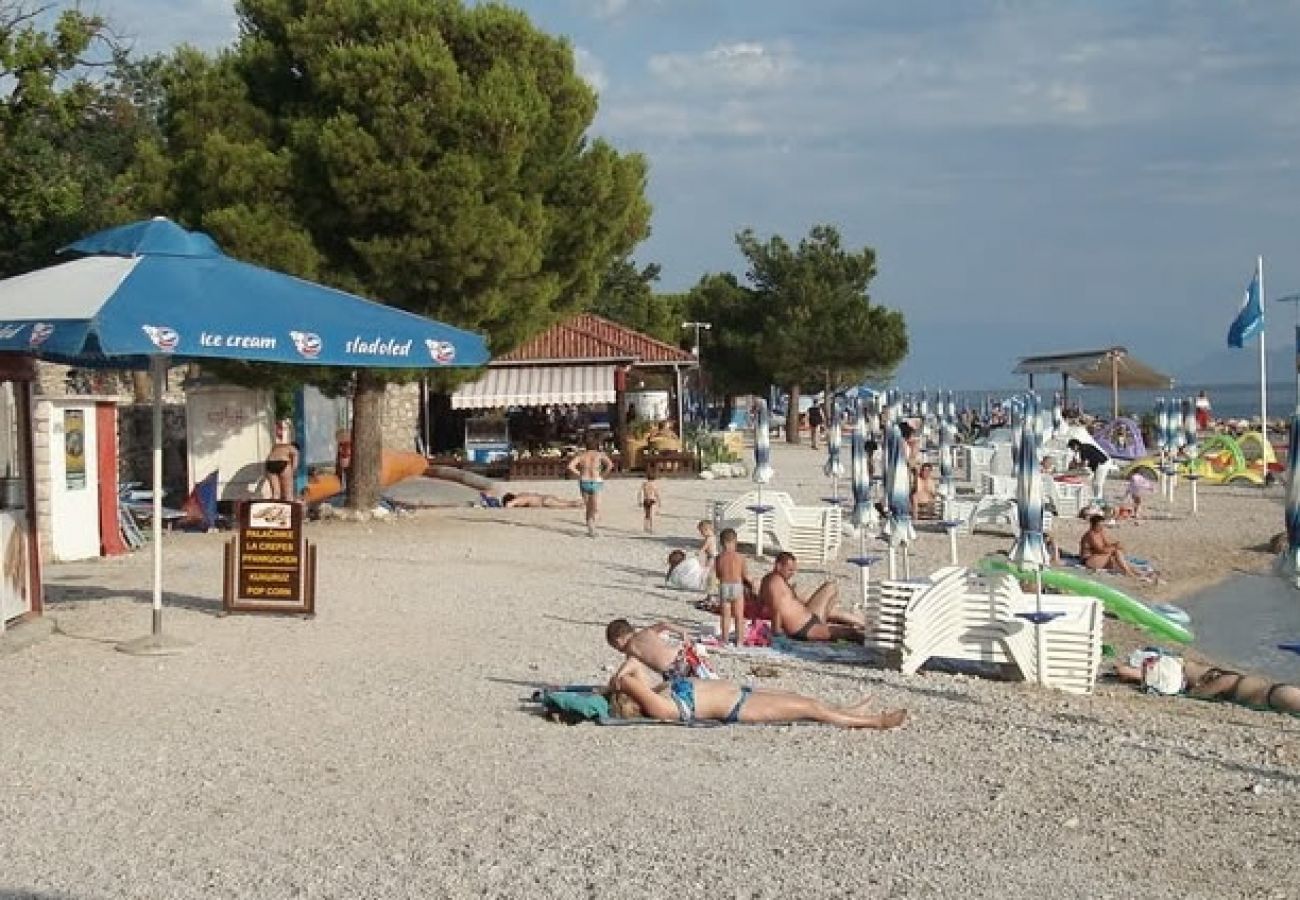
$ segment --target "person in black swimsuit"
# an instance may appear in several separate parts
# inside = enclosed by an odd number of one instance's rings
[[[1217,699],[1254,707],[1261,707],[1300,715],[1300,686],[1272,682],[1267,679],[1189,660],[1183,660],[1185,683],[1184,694],[1203,699]],[[1143,672],[1137,667],[1118,664],[1114,667],[1116,676],[1121,681],[1141,684]]]
[[[759,591],[760,602],[771,612],[773,635],[787,634],[792,639],[806,641],[863,640],[866,622],[862,617],[836,609],[838,601],[838,586],[832,581],[823,582],[807,599],[800,598],[793,588],[792,580],[797,572],[797,561],[794,555],[783,551],[775,558],[773,570],[763,578]]]
[[[272,499],[285,500],[295,499],[294,480],[299,461],[299,452],[296,445],[291,443],[278,443],[273,446],[265,462],[266,479],[271,488]]]

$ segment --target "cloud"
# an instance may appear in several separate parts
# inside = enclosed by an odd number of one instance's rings
[[[648,62],[648,70],[659,82],[678,90],[704,90],[717,89],[754,90],[779,87],[787,82],[798,65],[788,45],[769,46],[758,42],[737,42],[717,45],[702,53],[668,53],[651,55]]]
[[[574,50],[575,67],[578,74],[583,79],[599,94],[604,93],[609,84],[608,76],[600,60],[591,52],[584,47],[575,45]]]

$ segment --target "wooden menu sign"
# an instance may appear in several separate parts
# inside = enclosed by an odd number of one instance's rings
[[[304,539],[303,528],[304,506],[300,501],[254,500],[240,503],[237,509],[237,536],[227,543],[225,551],[224,607],[227,612],[245,612],[314,614],[316,547]]]

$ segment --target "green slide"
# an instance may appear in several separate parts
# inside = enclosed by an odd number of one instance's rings
[[[1191,630],[1154,610],[1146,604],[1106,584],[1068,572],[1045,568],[1041,573],[1043,584],[1071,594],[1097,598],[1106,609],[1122,621],[1128,622],[1156,636],[1181,643],[1191,643],[1195,638]],[[982,572],[1008,572],[1031,580],[1034,576],[1032,571],[1020,569],[1004,558],[996,557],[985,557],[977,565]]]

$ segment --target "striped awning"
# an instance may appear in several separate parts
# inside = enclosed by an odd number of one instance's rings
[[[463,386],[452,394],[452,409],[501,408],[511,406],[532,406],[609,403],[616,401],[614,365],[590,364],[586,365],[534,366],[503,366],[489,368],[483,379]]]

